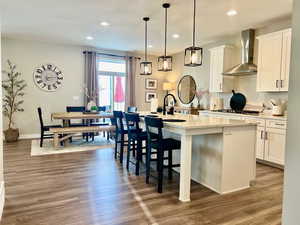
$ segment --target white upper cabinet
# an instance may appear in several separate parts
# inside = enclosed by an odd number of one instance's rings
[[[283,36],[282,55],[281,80],[280,86],[280,90],[283,91],[288,91],[289,79],[290,66],[291,52],[291,35],[292,37],[291,29],[290,29],[283,31]]]
[[[264,92],[269,92],[288,91],[289,69],[290,65],[291,45],[291,29],[281,31],[264,35],[257,37],[258,41],[258,62],[257,85],[257,91]]]
[[[209,91],[212,92],[231,92],[234,86],[234,82],[233,77],[223,76],[222,73],[237,64],[235,47],[231,46],[224,45],[222,46],[216,47],[209,50],[210,52],[210,84]]]

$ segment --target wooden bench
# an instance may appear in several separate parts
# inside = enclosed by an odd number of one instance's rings
[[[106,126],[91,126],[73,127],[54,128],[50,128],[50,132],[53,132],[54,136],[54,147],[57,148],[58,148],[60,142],[70,138],[71,137],[75,134],[78,133],[100,132],[105,131],[113,131],[115,130],[115,126],[108,125]],[[60,133],[61,135],[68,134],[62,137],[59,137]]]

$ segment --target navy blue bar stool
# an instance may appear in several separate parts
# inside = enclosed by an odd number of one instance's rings
[[[143,153],[143,149],[147,148],[143,146],[143,141],[145,141],[147,147],[147,133],[144,131],[139,127],[140,119],[139,114],[135,113],[125,113],[125,116],[128,133],[128,143],[127,158],[127,162],[126,166],[128,171],[129,169],[129,163],[133,163],[135,166],[135,173],[138,177],[140,168],[140,164],[142,161],[143,155],[146,155],[146,153]],[[135,161],[130,160],[131,156],[131,152],[134,158],[135,156]],[[136,155],[135,153],[136,150]]]
[[[125,129],[123,121],[124,117],[124,115],[122,111],[113,111],[113,113],[114,119],[111,121],[115,123],[113,124],[116,128],[115,135],[115,159],[119,155],[121,165],[123,163],[124,147],[124,146],[128,146],[128,141],[125,141],[125,135],[129,134],[127,129]],[[118,151],[118,145],[120,145],[120,151]]]
[[[157,191],[162,194],[163,176],[163,171],[164,167],[168,168],[168,179],[171,180],[172,178],[172,168],[181,166],[178,164],[173,164],[172,158],[172,154],[174,150],[180,150],[181,146],[181,142],[177,140],[170,138],[163,138],[162,130],[163,128],[163,120],[160,118],[147,117],[146,115],[145,119],[147,135],[147,143],[146,168],[146,183],[149,183],[150,174],[151,166],[150,164],[152,160],[151,159],[152,149],[156,149],[157,157],[156,163],[157,161],[158,182]],[[164,166],[164,161],[166,158],[168,161],[168,165]],[[167,152],[167,157],[165,157],[165,152]]]

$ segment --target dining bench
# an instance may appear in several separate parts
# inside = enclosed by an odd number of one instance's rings
[[[54,147],[57,148],[58,148],[60,142],[65,140],[68,139],[74,135],[78,133],[100,132],[105,131],[110,132],[108,131],[113,131],[115,130],[115,126],[109,125],[105,125],[107,126],[88,126],[70,127],[64,127],[54,128],[50,128],[50,133],[51,131],[54,135]]]

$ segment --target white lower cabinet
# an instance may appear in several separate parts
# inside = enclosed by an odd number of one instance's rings
[[[257,133],[256,150],[256,158],[263,160],[264,159],[265,147],[265,141],[264,137],[265,131],[265,127],[257,127]]]
[[[248,122],[257,122],[257,127],[256,154],[256,158],[260,160],[277,164],[284,165],[285,157],[286,133],[287,125],[285,120],[277,120],[261,118],[235,115],[223,113],[206,112],[204,113],[200,113],[200,115],[206,115],[231,119],[235,119],[244,120]]]
[[[265,155],[264,160],[276,163],[282,165],[284,165],[285,158],[285,154],[286,134],[286,130],[284,129],[271,128],[267,128],[266,130],[265,145]]]

